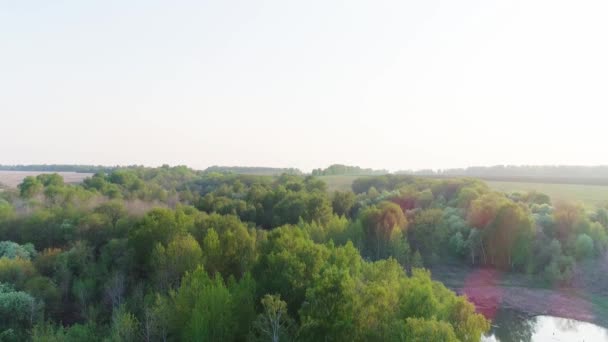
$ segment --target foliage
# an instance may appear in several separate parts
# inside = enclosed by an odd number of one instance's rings
[[[24,337],[24,331],[33,325],[38,318],[39,310],[39,305],[32,296],[22,291],[17,291],[11,286],[5,283],[0,282],[0,332],[10,330],[14,331],[11,333],[16,341]]]
[[[445,263],[459,263],[531,273],[554,283],[569,281],[578,260],[603,256],[608,247],[606,209],[589,210],[576,204],[554,203],[541,193],[504,194],[491,191],[483,182],[467,179],[431,179],[399,174],[359,178],[348,191],[329,192],[322,178],[286,173],[279,176],[244,175],[215,170],[200,172],[183,167],[156,168],[133,167],[102,170],[79,185],[64,184],[55,174],[27,178],[18,191],[3,191],[0,206],[0,269],[3,338],[17,340],[31,338],[36,341],[211,340],[242,341],[247,339],[280,341],[307,340],[446,340],[477,341],[490,326],[468,301],[431,279],[430,273],[420,268]]]
[[[36,251],[31,243],[23,244],[25,245],[20,245],[14,242],[10,241],[0,241],[0,258],[5,257],[11,259],[19,258],[21,259],[30,260],[36,256]]]
[[[588,235],[583,233],[578,236],[576,240],[575,251],[577,259],[584,259],[589,257],[593,255],[594,249],[594,244],[592,239]]]
[[[287,304],[283,301],[281,299],[279,295],[266,295],[260,300],[263,308],[262,312],[252,324],[252,330],[249,339],[253,341],[261,341],[282,342],[291,341],[293,338],[293,329],[295,322],[289,316],[287,312]]]

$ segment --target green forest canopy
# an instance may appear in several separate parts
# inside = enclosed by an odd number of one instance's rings
[[[350,191],[329,192],[325,183],[317,177],[285,174],[276,177],[197,171],[182,166],[157,168],[131,167],[96,174],[77,185],[65,184],[60,176],[49,174],[26,178],[17,190],[0,192],[0,333],[3,340],[106,340],[110,341],[157,340],[307,340],[404,341],[416,340],[477,341],[489,327],[488,321],[474,310],[474,305],[431,279],[423,267],[449,262],[534,274],[548,283],[568,281],[575,262],[604,255],[607,245],[608,212],[605,207],[589,210],[573,203],[554,203],[543,193],[505,194],[492,191],[482,182],[470,179],[433,179],[402,175],[385,175],[356,179]]]

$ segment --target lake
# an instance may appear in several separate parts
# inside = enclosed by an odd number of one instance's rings
[[[518,341],[531,341],[535,342],[540,341],[544,342],[561,341],[575,342],[580,341],[590,342],[591,341],[608,341],[608,329],[586,322],[550,316],[539,316],[531,317],[514,310],[504,309],[498,311],[492,323],[492,328],[489,334],[481,339],[486,342],[495,341],[505,342]]]

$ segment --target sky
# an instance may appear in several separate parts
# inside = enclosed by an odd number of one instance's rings
[[[606,132],[608,128],[608,2],[604,0],[546,0],[304,1],[153,1],[68,1],[0,0],[0,164],[31,164],[46,163],[124,165],[186,165],[196,168],[218,165],[295,167],[306,170],[338,163],[393,170],[507,164],[556,164],[585,165],[608,164]]]

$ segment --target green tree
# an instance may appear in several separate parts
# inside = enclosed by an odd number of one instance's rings
[[[392,232],[396,229],[404,231],[407,227],[408,222],[399,206],[391,202],[383,202],[376,207],[370,207],[363,211],[361,215],[361,219],[365,232],[365,238],[366,248],[369,254],[377,259],[387,256],[388,246]]]
[[[280,295],[287,303],[289,312],[292,316],[296,314],[305,297],[306,289],[310,286],[329,256],[327,247],[315,243],[301,230],[287,225],[273,230],[268,234],[268,238],[261,246],[260,258],[253,271],[254,276],[258,281],[258,294],[274,293]]]
[[[434,341],[457,342],[459,341],[454,332],[453,328],[449,323],[435,320],[436,319],[426,319],[411,317],[405,320],[405,324],[396,332],[399,341],[406,341],[419,342]]]
[[[205,268],[212,274],[220,271],[222,262],[220,242],[219,237],[214,228],[212,228],[207,231],[207,234],[203,242],[203,257]]]
[[[1,198],[0,199],[0,223],[3,223],[10,220],[10,219],[14,218],[15,214],[15,211],[13,206],[7,201]]]
[[[31,295],[25,292],[17,291],[11,286],[4,283],[0,283],[0,332],[12,330],[16,341],[25,339],[26,334],[26,330],[30,328],[39,318],[39,310],[40,306]]]
[[[409,267],[410,262],[409,257],[411,252],[409,244],[406,238],[401,230],[395,229],[391,234],[389,245],[389,254],[398,261],[401,265],[405,267]]]
[[[37,178],[32,176],[28,176],[23,179],[22,183],[18,186],[20,193],[21,197],[26,198],[31,198],[42,191],[44,187],[43,183]]]
[[[113,314],[110,336],[109,341],[114,342],[127,342],[134,341],[138,339],[139,329],[139,323],[136,317],[131,313],[127,311],[125,307],[119,307]]]
[[[235,324],[235,338],[238,340],[245,340],[251,328],[251,326],[256,317],[256,312],[255,308],[256,300],[256,282],[253,278],[250,273],[246,273],[238,282],[232,276],[228,279],[227,286],[231,295],[232,309],[232,314]]]
[[[578,204],[566,202],[561,202],[556,203],[553,214],[555,222],[556,228],[557,236],[561,241],[565,241],[573,231],[575,225],[580,219],[584,215],[584,210],[582,206]]]
[[[31,243],[20,245],[14,242],[10,241],[0,241],[0,257],[5,257],[10,259],[21,258],[19,259],[30,260],[37,255],[36,251]]]
[[[145,215],[135,226],[129,233],[129,244],[134,250],[137,263],[138,266],[148,268],[152,250],[156,243],[160,243],[165,246],[176,236],[181,233],[185,232],[186,228],[178,218],[178,214],[168,209],[154,209]]]
[[[3,256],[0,260],[0,282],[5,283],[13,284],[19,288],[21,288],[27,280],[36,274],[35,268],[30,260],[22,259],[18,258],[14,259],[10,259]]]
[[[230,341],[234,339],[236,324],[234,318],[232,308],[232,298],[230,292],[225,286],[221,277],[217,276],[208,286],[204,287],[201,293],[196,297],[191,317],[184,333],[184,340],[195,341]]]
[[[161,244],[157,244],[152,254],[152,259],[156,267],[156,273],[158,282],[162,289],[167,289],[175,285],[187,271],[194,271],[198,265],[202,263],[203,257],[203,253],[197,241],[189,234],[176,236],[168,245],[165,249]]]
[[[249,229],[239,218],[233,215],[225,215],[213,214],[205,217],[197,223],[192,230],[192,234],[196,237],[202,247],[204,261],[206,270],[212,275],[216,272],[220,272],[226,278],[231,275],[240,278],[251,268],[257,256],[256,241],[257,234],[254,229]]]
[[[445,227],[441,224],[443,219],[443,212],[439,209],[429,209],[418,212],[415,216],[412,224],[408,231],[408,236],[414,248],[419,251],[426,261],[432,261],[433,255],[437,255],[445,253],[441,249],[443,240],[448,240],[448,234],[440,229]]]
[[[335,267],[326,268],[307,291],[305,304],[300,311],[301,323],[299,335],[306,340],[314,341],[325,340],[330,340],[334,341],[355,339],[355,321],[356,317],[355,288],[355,282],[346,270]]]
[[[43,303],[48,317],[55,317],[60,311],[60,306],[61,294],[55,283],[50,278],[42,276],[34,276],[26,281],[24,285],[24,290],[39,301]]]
[[[332,198],[332,205],[333,211],[336,215],[350,217],[352,209],[355,203],[356,198],[355,194],[351,191],[335,191]]]
[[[281,299],[279,295],[265,295],[261,300],[263,311],[258,316],[252,326],[252,330],[250,340],[257,341],[285,342],[293,340],[293,330],[295,326],[295,322],[289,316],[287,310],[287,304],[283,301]]]
[[[589,257],[593,255],[594,249],[594,244],[592,239],[586,234],[580,234],[576,239],[575,251],[577,259],[581,260]]]

